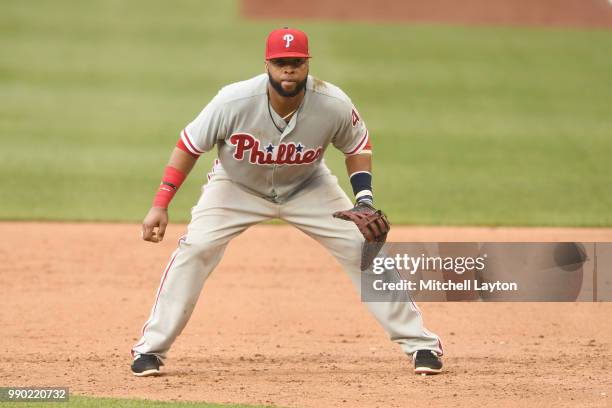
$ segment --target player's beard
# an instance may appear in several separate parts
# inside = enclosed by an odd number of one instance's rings
[[[272,77],[268,71],[269,81],[274,90],[280,95],[284,97],[293,97],[298,95],[306,86],[308,75],[306,77],[303,81],[297,82],[295,87],[293,91],[285,91],[282,86],[281,82],[275,81]]]

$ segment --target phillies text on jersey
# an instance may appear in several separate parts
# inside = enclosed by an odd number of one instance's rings
[[[323,150],[322,146],[312,149],[307,149],[300,142],[280,143],[277,147],[269,143],[265,148],[261,148],[260,141],[250,134],[242,133],[230,135],[229,142],[236,147],[233,157],[237,160],[243,160],[247,151],[249,154],[249,162],[253,164],[264,165],[269,165],[273,164],[280,165],[299,165],[312,163],[320,157]]]

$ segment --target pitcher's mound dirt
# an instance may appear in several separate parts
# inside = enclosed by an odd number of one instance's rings
[[[222,262],[210,278],[191,321],[170,354],[164,376],[156,378],[136,378],[129,372],[129,350],[150,310],[163,266],[186,226],[170,225],[165,242],[159,245],[141,242],[139,225],[24,223],[1,223],[0,228],[1,345],[0,382],[3,386],[69,386],[73,394],[157,399],[266,404],[294,407],[428,407],[445,406],[476,407],[608,407],[612,393],[612,376],[609,367],[612,356],[611,303],[555,304],[432,303],[421,305],[427,326],[445,341],[445,373],[435,377],[413,376],[410,362],[385,335],[360,302],[348,278],[332,258],[313,241],[288,226],[262,226],[253,228],[231,243]],[[611,241],[612,230],[393,228],[392,240],[562,240]]]

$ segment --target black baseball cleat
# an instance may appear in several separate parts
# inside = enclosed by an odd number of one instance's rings
[[[415,369],[414,368],[415,374],[427,375],[431,375],[440,373],[443,365],[441,360],[435,352],[431,350],[419,350],[413,353],[413,358]]]
[[[156,355],[150,354],[139,354],[134,360],[131,366],[131,369],[134,375],[142,377],[160,375],[160,367],[164,363]]]

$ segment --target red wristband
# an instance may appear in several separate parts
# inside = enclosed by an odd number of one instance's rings
[[[159,188],[153,200],[153,207],[167,208],[170,202],[178,189],[179,189],[186,177],[186,174],[179,170],[168,165],[165,169]]]

